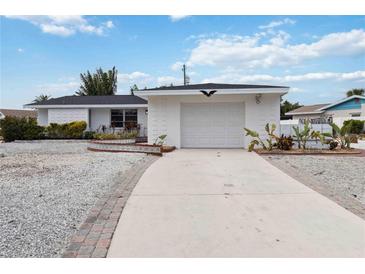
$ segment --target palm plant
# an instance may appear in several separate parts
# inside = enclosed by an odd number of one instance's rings
[[[244,129],[246,132],[246,136],[249,136],[253,138],[250,143],[248,147],[248,151],[252,151],[254,149],[255,145],[261,145],[264,150],[269,150],[270,152],[273,148],[273,139],[277,139],[278,138],[274,133],[276,126],[275,124],[269,125],[269,123],[268,122],[265,126],[265,130],[268,134],[268,138],[264,140],[260,138],[259,133],[256,132],[256,131],[245,128]]]
[[[117,90],[117,71],[114,66],[112,69],[105,72],[100,68],[96,70],[96,73],[92,74],[88,71],[84,74],[80,74],[80,76],[82,83],[80,86],[79,91],[76,92],[77,95],[83,96],[88,95],[88,96],[99,95],[114,95]]]
[[[34,98],[33,103],[38,103],[49,100],[50,98],[51,100],[51,95],[42,94],[40,95],[35,97],[35,100]]]
[[[348,124],[343,125],[341,128],[335,124],[333,123],[332,123],[329,125],[333,128],[332,133],[323,133],[323,136],[332,138],[333,141],[339,140],[338,141],[340,145],[341,149],[345,149],[345,148],[349,149],[351,144],[349,134],[350,129],[350,125]]]
[[[301,149],[306,149],[306,145],[311,136],[311,129],[310,124],[308,120],[305,120],[303,130],[301,130],[299,126],[293,126],[293,129],[295,134],[293,135],[296,139],[298,143],[298,148]]]

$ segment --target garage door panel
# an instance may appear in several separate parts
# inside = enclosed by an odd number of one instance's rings
[[[243,147],[243,143],[244,111],[244,107],[243,103],[194,103],[190,104],[181,104],[181,146],[194,148],[205,147],[207,148],[212,147]]]

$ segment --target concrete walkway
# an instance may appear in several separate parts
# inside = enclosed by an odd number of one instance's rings
[[[180,150],[165,155],[149,167],[138,183],[127,203],[116,230],[107,257],[365,257],[365,222],[360,218],[298,182],[271,165],[258,155],[241,150],[215,150]]]

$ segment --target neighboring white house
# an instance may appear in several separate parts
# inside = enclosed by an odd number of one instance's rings
[[[37,118],[37,112],[35,111],[26,110],[12,109],[0,109],[0,119],[4,119],[7,116],[9,116],[21,118]]]
[[[365,120],[365,96],[354,95],[343,99],[331,104],[323,104],[304,106],[294,110],[286,113],[286,115],[293,117],[293,120],[303,121],[307,119],[314,124],[328,123],[333,121],[337,124],[342,125],[344,120],[352,119]]]
[[[265,135],[264,127],[266,123],[280,123],[280,97],[288,92],[289,88],[281,86],[249,85],[215,84],[208,83],[192,85],[164,87],[136,91],[135,94],[148,100],[148,142],[152,143],[160,135],[167,134],[166,143],[181,148],[237,148],[246,147],[250,138],[245,136],[243,128],[246,127]]]
[[[113,125],[116,129],[122,129],[128,124],[140,127],[140,135],[144,136],[147,132],[147,101],[139,97],[131,95],[112,95],[110,96],[66,96],[58,98],[50,99],[44,102],[28,104],[23,107],[38,109],[38,124],[45,126],[51,123],[64,123],[82,120],[87,122],[88,130],[98,131],[104,126],[108,128]]]

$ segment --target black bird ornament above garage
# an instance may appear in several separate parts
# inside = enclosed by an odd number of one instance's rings
[[[218,91],[216,90],[212,90],[208,92],[204,90],[200,90],[200,92],[204,94],[205,96],[210,97],[215,93]]]

